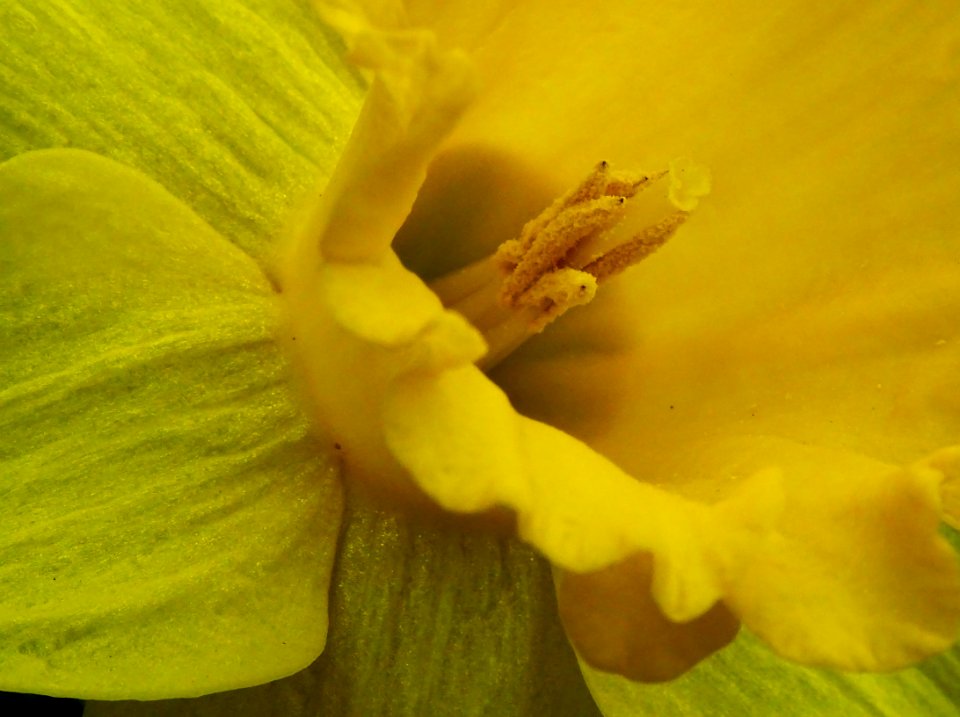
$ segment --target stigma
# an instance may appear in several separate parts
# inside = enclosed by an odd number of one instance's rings
[[[686,160],[675,160],[668,169],[653,173],[613,170],[606,162],[602,162],[577,186],[525,224],[517,237],[503,242],[491,256],[433,281],[430,286],[446,307],[464,315],[483,334],[489,349],[477,364],[487,371],[570,309],[592,302],[600,286],[650,256],[674,236],[710,189],[709,171]]]

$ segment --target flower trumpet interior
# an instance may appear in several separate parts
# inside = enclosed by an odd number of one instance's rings
[[[655,174],[623,174],[602,163],[576,187],[526,219],[513,235],[494,237],[494,255],[426,283],[401,263],[391,246],[413,213],[417,192],[436,157],[456,146],[458,122],[470,126],[489,96],[475,84],[470,55],[395,17],[398,25],[377,26],[363,11],[338,10],[326,14],[372,77],[370,96],[328,190],[296,230],[283,270],[290,350],[300,370],[310,408],[323,434],[340,447],[346,476],[406,504],[431,502],[455,514],[507,509],[515,516],[517,532],[557,566],[561,610],[571,638],[586,661],[637,679],[661,680],[676,675],[731,639],[741,621],[785,657],[806,663],[851,669],[883,670],[901,667],[951,645],[960,619],[960,580],[955,555],[939,533],[941,486],[954,469],[955,451],[903,467],[828,446],[810,446],[780,437],[705,431],[688,448],[702,465],[670,485],[629,473],[583,441],[555,427],[516,412],[506,392],[484,373],[569,309],[591,301],[598,285],[650,255],[677,230],[710,187],[709,174],[685,160]],[[642,283],[645,263],[620,280]],[[627,632],[610,624],[631,614]]]

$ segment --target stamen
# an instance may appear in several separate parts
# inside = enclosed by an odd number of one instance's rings
[[[649,256],[669,240],[710,187],[709,173],[687,161],[677,161],[668,170],[653,174],[613,171],[602,161],[579,186],[557,200],[523,227],[518,238],[503,242],[493,256],[438,279],[430,285],[447,307],[465,315],[484,334],[490,349],[478,365],[487,370],[571,308],[591,302],[599,285]],[[628,214],[631,218],[630,225],[644,227],[624,241],[621,223]],[[662,192],[650,192],[653,187],[662,187]]]
[[[520,255],[519,260],[513,268],[507,272],[502,286],[501,299],[506,306],[517,306],[521,296],[541,278],[563,266],[564,258],[584,242],[607,231],[618,223],[624,216],[624,197],[603,197],[591,199],[563,210],[538,233]],[[507,268],[518,254],[515,245],[508,247],[509,262],[498,258],[501,267]]]
[[[542,331],[548,324],[571,308],[588,303],[592,300],[596,292],[597,284],[596,277],[587,272],[571,268],[562,268],[540,276],[534,285],[521,294],[515,301],[514,305],[536,310],[537,315],[530,320],[530,329],[536,332]]]
[[[604,281],[620,273],[630,266],[640,262],[666,243],[675,232],[687,219],[689,213],[678,211],[638,234],[628,242],[621,244],[584,267],[584,271],[596,277],[598,282]]]
[[[571,206],[601,197],[605,187],[609,167],[607,162],[603,161],[597,165],[588,177],[576,188],[556,200],[543,212],[524,226],[518,241],[523,250],[526,251],[537,235],[565,209]]]

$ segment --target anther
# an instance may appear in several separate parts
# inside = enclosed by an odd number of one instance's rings
[[[577,186],[524,225],[518,237],[504,242],[492,257],[437,281],[432,286],[447,307],[460,311],[483,332],[491,348],[480,364],[487,369],[571,308],[591,302],[599,285],[648,257],[667,242],[684,223],[700,197],[709,192],[709,173],[685,160],[672,163],[669,170],[651,174],[613,170],[603,161]],[[629,213],[631,225],[644,227],[624,240],[621,222]]]

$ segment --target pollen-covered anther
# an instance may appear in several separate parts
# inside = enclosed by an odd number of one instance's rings
[[[630,266],[640,262],[666,243],[669,239],[686,220],[688,216],[688,212],[678,211],[647,228],[628,241],[615,247],[592,261],[583,268],[585,272],[595,277],[597,281],[601,282],[620,273]]]
[[[538,332],[568,309],[588,302],[593,298],[597,281],[609,278],[648,255],[667,240],[686,218],[686,212],[675,211],[625,242],[612,244],[604,239],[624,218],[631,209],[631,199],[648,186],[667,176],[667,171],[651,175],[633,172],[613,172],[606,162],[601,162],[582,183],[525,225],[519,237],[501,245],[494,257],[494,263],[504,276],[499,297],[503,306],[514,309],[540,307],[541,313],[531,315],[530,328]],[[556,295],[556,300],[544,299],[548,295]]]
[[[562,210],[531,239],[528,245],[524,247],[517,263],[506,275],[502,284],[500,296],[502,303],[510,308],[520,305],[520,297],[535,284],[550,273],[566,267],[565,258],[582,244],[612,228],[623,218],[625,198],[620,196],[604,196],[590,199]],[[511,258],[517,253],[514,245],[510,249]],[[525,241],[521,238],[520,243],[522,248]],[[500,261],[504,267],[508,262]]]
[[[515,305],[533,310],[529,326],[532,331],[539,332],[557,317],[561,315],[571,308],[588,303],[594,298],[597,287],[597,279],[589,273],[571,268],[562,268],[544,275],[516,299]]]
[[[431,286],[447,307],[460,311],[483,333],[490,349],[480,364],[486,368],[492,366],[569,309],[592,301],[598,285],[641,261],[665,244],[685,221],[701,196],[710,192],[709,172],[685,160],[677,160],[665,171],[649,174],[611,170],[607,162],[600,162],[579,186],[561,197],[524,225],[518,237],[503,242],[492,257],[435,281]]]

